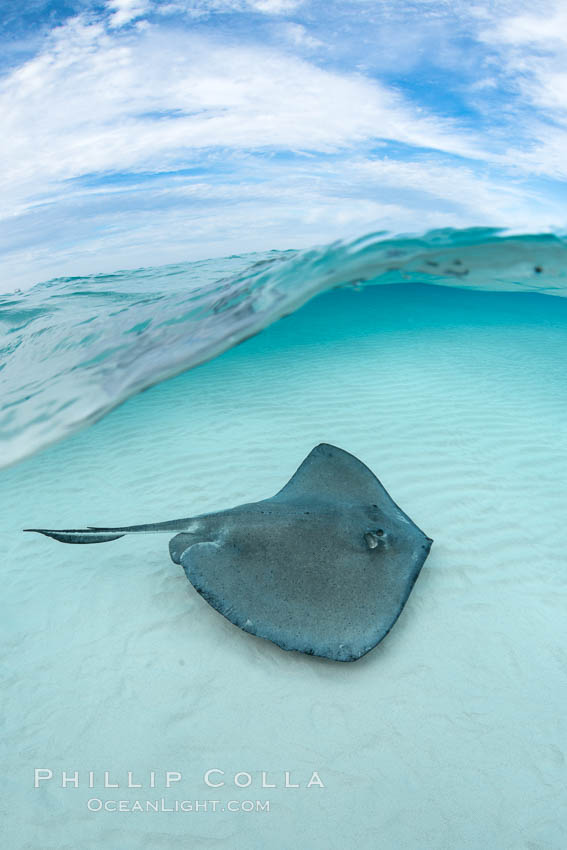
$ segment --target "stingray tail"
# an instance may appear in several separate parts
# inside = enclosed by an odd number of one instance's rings
[[[89,527],[82,529],[56,530],[33,528],[23,530],[27,532],[36,532],[52,538],[60,542],[76,544],[87,544],[109,542],[120,538],[131,533],[138,533],[175,532],[186,528],[188,520],[174,520],[167,522],[116,528],[109,528]]]

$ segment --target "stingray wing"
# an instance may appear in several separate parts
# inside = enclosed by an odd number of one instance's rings
[[[402,513],[375,475],[365,464],[349,453],[337,447],[323,443],[315,447],[305,459],[289,481],[270,501],[282,502],[289,501],[303,502],[307,500],[324,501],[346,504],[362,504],[375,505],[382,510],[387,511],[393,507]]]

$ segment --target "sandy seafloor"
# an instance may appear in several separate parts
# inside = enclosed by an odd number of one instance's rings
[[[567,720],[565,590],[567,539],[567,300],[534,294],[493,294],[413,285],[327,293],[238,348],[130,400],[97,424],[0,474],[4,655],[3,844],[9,850],[255,848],[363,848],[433,850],[562,850],[567,846],[565,762]],[[196,514],[270,496],[284,484],[310,449],[321,440],[339,445],[368,463],[400,506],[436,542],[398,624],[380,646],[357,663],[341,664],[283,651],[268,642],[241,632],[205,603],[169,559],[164,535],[131,537],[100,546],[67,546],[19,531],[25,526],[70,527],[140,523]],[[89,812],[86,803],[92,797],[104,800],[220,800],[223,812]],[[270,800],[270,811],[227,812],[228,800]],[[210,767],[225,770],[226,788],[207,788],[202,776]],[[61,771],[80,771],[80,788],[61,788]],[[53,769],[54,779],[33,789],[33,768]],[[230,777],[239,770],[254,776],[250,788],[235,788]],[[183,780],[167,791],[163,786],[164,771],[181,771]],[[304,787],[315,769],[326,787]],[[101,788],[104,769],[121,789]],[[128,770],[143,789],[125,789]],[[286,769],[300,789],[283,787]],[[261,788],[261,770],[277,788]],[[96,771],[96,788],[88,788],[88,770]],[[156,789],[149,789],[149,770],[156,771]]]

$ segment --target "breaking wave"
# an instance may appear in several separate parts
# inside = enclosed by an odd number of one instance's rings
[[[278,251],[84,277],[60,278],[36,285],[28,291],[0,296],[0,465],[8,465],[94,421],[135,393],[221,354],[296,309],[317,294],[334,287],[421,283],[499,291],[533,291],[558,296],[567,296],[567,238],[551,234],[509,235],[497,229],[436,230],[419,237],[391,237],[379,232],[357,240],[300,251]]]

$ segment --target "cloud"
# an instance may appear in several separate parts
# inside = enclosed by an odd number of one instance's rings
[[[236,13],[258,12],[268,15],[274,15],[279,16],[294,12],[304,4],[305,0],[173,0],[165,3],[154,2],[153,11],[162,15],[167,15],[173,13],[183,13],[193,18],[222,13]]]
[[[543,45],[547,51],[554,45],[560,44],[567,45],[567,9],[563,3],[555,5],[548,3],[538,9],[537,14],[526,12],[501,18],[497,27],[492,33],[492,37],[497,41],[514,46],[525,45]],[[489,37],[488,31],[484,37]]]
[[[111,13],[109,23],[111,27],[120,27],[146,14],[150,8],[149,0],[108,0],[106,5]]]
[[[295,23],[285,23],[280,26],[280,31],[283,36],[296,47],[305,48],[308,50],[312,50],[320,48],[324,46],[322,41],[310,35],[305,26]]]
[[[24,283],[63,273],[81,273],[273,247],[301,246],[375,229],[417,231],[433,227],[487,224],[540,229],[566,227],[567,216],[558,199],[565,184],[537,179],[566,177],[564,12],[556,5],[540,18],[518,4],[512,17],[504,0],[482,5],[416,0],[410,3],[318,0],[175,0],[170,4],[141,0],[108,0],[103,14],[95,7],[53,30],[36,54],[0,78],[0,110],[4,120],[0,146],[4,175],[0,207],[8,280]]]
[[[563,2],[548,3],[538,9],[537,13],[523,12],[500,19],[497,23],[482,29],[479,37],[498,52],[501,77],[513,95],[506,107],[522,127],[520,145],[512,143],[504,155],[506,160],[522,170],[561,179],[567,178],[567,8]]]
[[[270,14],[281,14],[293,11],[301,5],[302,0],[249,0],[249,5],[256,10]]]
[[[356,74],[325,70],[292,55],[257,46],[233,46],[152,29],[143,34],[111,33],[100,23],[90,24],[78,19],[56,31],[44,51],[9,75],[0,86],[0,110],[4,117],[4,133],[0,143],[0,155],[9,178],[4,197],[4,214],[10,214],[15,204],[42,203],[57,184],[88,173],[148,169],[162,171],[192,162],[196,152],[218,147],[232,150],[297,149],[328,153],[382,138],[466,156],[482,156],[478,143],[451,120],[435,118],[383,85]]]
[[[499,49],[502,55],[503,70],[514,82],[518,90],[528,99],[556,117],[558,109],[562,117],[567,117],[567,8],[563,2],[541,10],[536,14],[521,14],[499,21],[498,26],[483,31],[482,38]]]

